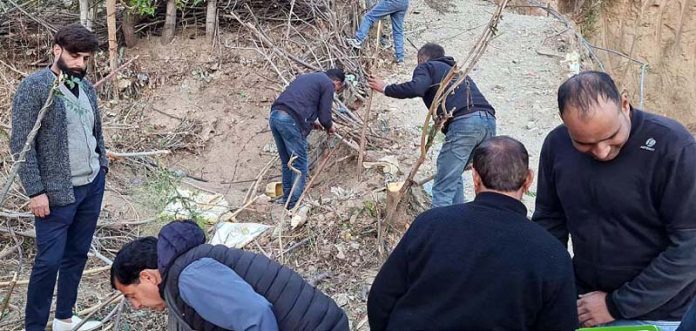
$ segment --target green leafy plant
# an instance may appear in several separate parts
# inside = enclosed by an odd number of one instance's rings
[[[203,0],[176,0],[176,7],[180,9],[189,6],[197,6],[205,1]]]
[[[154,16],[157,8],[157,0],[126,0],[127,6],[130,11],[144,16]]]
[[[378,213],[377,208],[377,206],[374,201],[370,200],[364,200],[363,203],[364,210],[372,217],[377,217]]]

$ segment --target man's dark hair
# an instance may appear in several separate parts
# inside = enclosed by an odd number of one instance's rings
[[[598,104],[600,98],[612,101],[617,105],[617,109],[620,109],[621,101],[621,96],[615,83],[611,77],[606,73],[595,71],[586,71],[575,75],[564,82],[558,89],[558,104],[561,116],[570,107],[580,111],[582,115],[590,113],[590,108]]]
[[[325,73],[331,80],[338,81],[342,83],[345,81],[345,74],[343,70],[339,68],[333,68],[335,69],[330,69],[325,72]]]
[[[511,192],[519,190],[524,184],[528,174],[529,157],[525,146],[520,142],[508,136],[497,136],[485,140],[476,147],[473,153],[473,167],[479,175],[485,187],[489,189],[505,192]]]
[[[117,254],[111,267],[111,275],[110,279],[112,288],[116,288],[115,280],[124,285],[138,284],[140,272],[145,269],[157,269],[157,238],[150,236],[137,239],[129,243],[125,244]]]
[[[445,52],[444,48],[440,45],[435,43],[427,43],[421,47],[418,51],[417,55],[419,59],[429,60],[432,59],[440,58],[445,56]]]
[[[74,53],[83,52],[93,52],[97,50],[99,46],[99,43],[95,35],[85,27],[78,23],[74,23],[63,27],[58,30],[54,36],[54,44],[58,45],[70,52]]]

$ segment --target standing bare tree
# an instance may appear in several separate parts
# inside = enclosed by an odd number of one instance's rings
[[[218,17],[217,10],[217,0],[208,0],[207,6],[206,17],[206,37],[211,43],[214,39],[217,26],[217,21]]]
[[[123,13],[122,29],[124,37],[125,46],[129,48],[134,47],[137,43],[137,38],[135,32],[135,26],[139,19],[139,15],[135,12],[130,9],[126,8]]]
[[[163,44],[167,44],[173,40],[176,26],[176,0],[168,0],[166,9],[166,13],[164,27],[162,36],[161,41]]]
[[[90,9],[90,0],[79,0],[80,16],[80,23],[88,29],[93,31],[94,19],[94,11]]]
[[[106,0],[107,22],[108,38],[109,50],[110,68],[112,72],[116,71],[118,64],[118,47],[116,33],[117,29],[116,24],[116,0]],[[118,100],[118,84],[112,84],[113,92],[113,98]]]

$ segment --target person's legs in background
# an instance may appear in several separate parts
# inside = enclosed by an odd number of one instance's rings
[[[437,172],[435,176],[432,192],[432,208],[441,207],[465,202],[462,174],[473,150],[482,140],[495,135],[495,118],[491,115],[484,112],[478,112],[457,118],[449,125],[445,140],[437,160]]]
[[[392,28],[396,61],[400,64],[404,62],[404,22],[405,18],[408,7],[408,1],[400,1],[402,4],[402,9],[391,14]]]
[[[366,39],[370,29],[376,21],[394,13],[401,11],[403,11],[405,17],[405,12],[408,6],[408,1],[404,0],[381,0],[365,14],[357,31],[356,30],[355,38],[349,38],[348,41],[350,45],[356,48],[361,48],[364,41]],[[392,29],[394,32],[394,20],[392,17]],[[402,21],[402,30],[403,28],[403,19]]]

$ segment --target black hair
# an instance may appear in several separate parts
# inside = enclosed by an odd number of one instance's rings
[[[443,57],[445,56],[445,52],[444,48],[440,45],[435,43],[427,43],[421,47],[418,51],[417,55],[419,59],[429,60]]]
[[[82,52],[93,52],[97,50],[99,46],[99,43],[94,33],[93,33],[79,23],[75,23],[63,27],[58,30],[54,36],[54,44],[61,46],[63,48],[69,52],[75,53]]]
[[[575,75],[568,79],[558,89],[558,105],[561,116],[570,107],[580,111],[582,116],[591,113],[591,107],[598,104],[600,97],[613,102],[617,105],[617,109],[620,110],[621,98],[618,88],[612,78],[607,74],[603,72],[593,71],[586,71]]]
[[[116,256],[111,267],[111,274],[110,279],[112,288],[116,289],[116,279],[120,284],[127,285],[136,284],[139,282],[140,272],[145,269],[157,269],[157,238],[150,236],[137,239],[124,245],[119,251]]]
[[[343,70],[339,68],[334,68],[326,71],[325,73],[331,80],[338,81],[342,83],[345,81],[345,74]]]
[[[473,153],[473,167],[479,175],[484,186],[489,189],[505,192],[511,192],[519,190],[524,184],[529,172],[529,158],[528,153],[524,145],[520,142],[508,136],[497,136],[485,140],[476,147]]]

